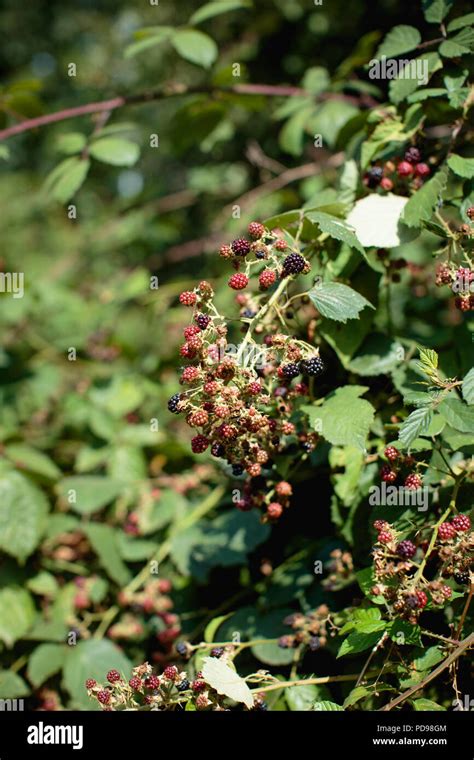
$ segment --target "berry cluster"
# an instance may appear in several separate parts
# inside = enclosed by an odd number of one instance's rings
[[[309,454],[318,443],[318,436],[307,427],[306,417],[298,413],[298,409],[311,393],[312,382],[324,372],[325,366],[317,350],[305,341],[277,332],[266,292],[279,279],[281,288],[285,287],[287,279],[308,271],[309,265],[300,253],[289,249],[287,244],[275,231],[269,232],[259,221],[249,224],[248,232],[252,240],[241,238],[221,247],[219,255],[229,259],[237,270],[245,264],[247,273],[238,271],[230,277],[229,285],[238,292],[247,286],[252,267],[264,261],[264,268],[258,277],[261,294],[256,297],[241,293],[236,295],[245,334],[244,340],[237,344],[229,343],[227,321],[220,315],[212,301],[212,287],[203,280],[195,290],[181,293],[179,302],[193,308],[192,323],[184,329],[185,342],[180,349],[180,354],[186,362],[179,381],[186,388],[169,399],[168,408],[172,414],[184,414],[188,425],[196,431],[191,443],[192,453],[199,454],[209,451],[217,459],[226,461],[232,476],[245,479],[235,505],[244,512],[254,507],[264,510],[264,520],[277,520],[289,502],[292,486],[275,483],[274,456],[297,446]]]
[[[388,462],[381,467],[380,476],[383,481],[389,484],[394,484],[401,476],[405,488],[412,490],[418,490],[422,485],[422,477],[416,472],[412,470],[415,465],[413,457],[402,455],[392,444],[385,449],[384,454]]]
[[[315,610],[307,614],[299,613],[294,613],[283,620],[285,625],[291,626],[293,633],[284,635],[279,638],[278,645],[282,648],[294,648],[302,646],[307,647],[312,653],[323,647],[327,644],[328,636],[328,628],[331,624],[329,609],[324,603]]]
[[[435,282],[438,287],[447,285],[457,294],[454,302],[457,309],[464,312],[470,311],[474,310],[474,270],[467,267],[460,267],[448,262],[438,264],[436,271],[436,278]]]
[[[119,591],[118,602],[122,608],[129,608],[132,613],[148,616],[153,620],[154,631],[157,639],[166,652],[170,651],[173,644],[181,633],[179,616],[172,612],[173,602],[169,595],[172,588],[171,582],[167,579],[155,579],[147,582],[142,591],[130,592],[125,590]],[[119,621],[110,628],[108,634],[112,639],[135,638],[144,630],[142,625],[137,618],[126,613]]]
[[[329,576],[322,581],[322,585],[325,590],[333,592],[341,589],[353,583],[355,578],[354,571],[354,565],[353,558],[350,552],[339,549],[335,549],[330,554],[331,558],[326,567],[329,571]]]
[[[393,191],[399,194],[407,194],[411,191],[415,191],[419,189],[430,175],[431,170],[428,164],[423,161],[420,150],[415,147],[409,147],[405,153],[403,159],[388,160],[382,165],[374,163],[364,176],[364,185],[369,189],[380,189],[387,192]]]
[[[85,686],[90,697],[96,700],[104,711],[139,710],[150,710],[163,711],[180,709],[195,709],[201,711],[221,711],[230,709],[227,698],[219,694],[205,681],[200,671],[193,677],[174,665],[168,665],[160,675],[155,674],[151,665],[146,662],[132,669],[132,676],[127,682],[116,669],[109,671],[106,676],[107,684],[103,685],[91,678],[86,680]],[[261,706],[254,705],[254,709],[261,709]]]

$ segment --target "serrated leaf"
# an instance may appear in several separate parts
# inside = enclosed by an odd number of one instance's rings
[[[329,701],[318,701],[320,702],[315,702],[312,708],[313,711],[344,711],[343,707],[333,702]]]
[[[422,645],[421,638],[421,629],[419,625],[414,625],[406,621],[396,619],[390,623],[387,629],[390,637],[394,642],[405,645],[415,645],[420,646]]]
[[[117,166],[133,166],[139,158],[140,152],[139,148],[137,144],[127,139],[118,137],[104,137],[96,140],[89,146],[89,152],[92,157],[101,162]]]
[[[399,246],[402,242],[407,242],[413,237],[413,233],[404,226],[401,221],[403,211],[408,202],[407,198],[391,194],[384,196],[373,194],[358,200],[349,214],[347,220],[355,230],[358,239],[364,247],[377,247],[390,248]]]
[[[420,698],[413,701],[412,702],[415,711],[446,711],[446,708],[431,700],[424,698]]]
[[[446,399],[439,405],[438,409],[440,413],[449,425],[453,428],[463,433],[470,433],[474,434],[474,406],[463,403],[460,399],[454,397]]]
[[[474,13],[470,13],[463,16],[457,18],[449,22],[447,29],[449,33],[465,27],[474,24]]]
[[[352,706],[369,695],[370,691],[366,687],[362,686],[358,686],[353,689],[345,699],[343,704],[343,708],[346,709],[351,706]]]
[[[474,367],[469,370],[469,371],[464,378],[461,389],[462,389],[462,394],[465,401],[468,405],[474,404]]]
[[[456,174],[461,177],[466,178],[470,178],[474,177],[474,158],[464,158],[456,154],[452,154],[449,158],[447,162],[450,169]]]
[[[216,0],[207,3],[193,13],[188,22],[193,25],[201,23],[215,16],[235,10],[247,8],[251,7],[251,3],[247,0]]]
[[[367,633],[363,633],[355,632],[350,634],[343,642],[337,654],[337,658],[361,652],[373,647],[380,641],[383,635],[380,630]]]
[[[49,505],[42,491],[24,476],[15,472],[9,472],[0,477],[0,549],[23,562],[36,548],[45,530]]]
[[[456,58],[471,53],[474,49],[474,29],[471,27],[465,27],[454,37],[444,41],[440,46],[439,51],[444,57],[451,58]]]
[[[36,613],[32,598],[28,591],[18,587],[7,587],[0,591],[0,641],[4,642],[8,648],[12,647],[15,642],[23,637],[32,626]]]
[[[421,434],[426,433],[433,418],[433,410],[429,407],[426,406],[415,409],[404,421],[401,425],[399,431],[399,439],[405,447],[409,447],[412,442]]]
[[[423,0],[422,5],[425,18],[428,23],[441,23],[449,12],[453,4],[454,0]]]
[[[302,410],[307,413],[314,428],[319,431],[324,438],[334,445],[352,445],[365,452],[366,440],[374,418],[375,410],[369,402],[359,398],[368,388],[360,386],[345,386],[338,389],[327,397],[322,405],[318,407],[305,405]]]
[[[254,700],[251,692],[245,681],[231,668],[226,663],[216,658],[208,657],[204,659],[202,668],[203,680],[219,693],[224,695],[235,701],[245,704],[248,709],[252,708]]]
[[[348,319],[354,319],[358,318],[359,312],[367,306],[374,308],[370,302],[357,292],[351,288],[341,283],[333,282],[327,282],[313,288],[309,292],[309,297],[322,316],[341,322],[346,323]]]
[[[0,699],[11,699],[24,697],[29,695],[30,691],[26,683],[18,674],[8,670],[0,670]]]
[[[376,52],[374,58],[379,59],[384,56],[388,58],[396,57],[403,53],[407,53],[416,48],[421,41],[421,36],[419,31],[414,27],[407,25],[398,25],[391,30],[386,36]]]
[[[217,46],[212,38],[202,32],[192,29],[179,29],[172,36],[171,41],[175,49],[181,57],[189,61],[208,69],[216,59],[218,54],[218,50]]]
[[[412,60],[408,61],[404,68],[399,72],[398,76],[390,81],[389,89],[390,99],[392,103],[399,104],[418,89],[421,86],[427,84],[431,76],[443,66],[440,58],[437,53],[431,52],[422,55]],[[418,75],[421,70],[422,78]]]
[[[44,683],[50,676],[58,672],[63,666],[66,650],[65,645],[50,643],[46,643],[38,646],[31,654],[28,661],[28,667],[27,672],[28,678],[33,685],[37,687]]]
[[[338,240],[364,253],[364,250],[354,231],[348,222],[321,211],[308,211],[305,215],[310,221],[318,225],[323,233],[325,233]]]
[[[431,349],[420,347],[419,351],[421,364],[421,368],[424,372],[423,364],[430,369],[437,369],[438,365],[439,358],[437,352]]]
[[[402,217],[402,221],[410,227],[421,227],[423,221],[429,220],[438,201],[447,184],[448,173],[446,167],[442,167],[434,177],[427,182],[417,191],[410,198],[404,209]]]

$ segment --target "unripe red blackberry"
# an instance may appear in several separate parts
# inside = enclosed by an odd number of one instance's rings
[[[191,446],[193,453],[198,453],[196,454],[203,453],[208,448],[209,442],[208,438],[201,434],[200,434],[192,438],[191,442]]]
[[[448,599],[451,598],[452,594],[452,589],[448,586],[447,585],[443,585],[440,591],[444,598]]]
[[[425,163],[419,163],[415,165],[415,172],[416,176],[423,178],[424,178],[430,175],[431,171],[430,167]]]
[[[97,696],[98,701],[102,704],[107,705],[110,703],[111,699],[111,693],[107,690],[103,690],[99,691],[96,696]]]
[[[246,389],[249,394],[252,395],[259,395],[262,391],[262,387],[260,383],[261,382],[255,381],[248,385]]]
[[[425,592],[421,591],[417,591],[416,593],[417,603],[417,608],[422,609],[425,607],[428,602],[428,598]]]
[[[154,690],[158,688],[160,684],[160,680],[158,676],[154,674],[152,674],[145,679],[144,684],[148,689]]]
[[[253,507],[253,503],[251,499],[247,497],[243,497],[245,498],[235,501],[235,507],[241,511],[244,512],[250,511]]]
[[[397,460],[400,456],[400,452],[393,446],[389,446],[385,449],[384,453],[387,459],[392,462]]]
[[[195,320],[197,325],[201,330],[205,330],[207,328],[211,321],[211,317],[208,315],[199,313],[195,316]]]
[[[378,535],[377,540],[379,543],[386,544],[390,543],[392,540],[392,535],[389,531],[385,530],[382,530]]]
[[[393,189],[394,185],[393,181],[389,178],[387,177],[383,177],[380,182],[380,187],[387,192]]]
[[[133,676],[129,681],[129,685],[132,689],[137,690],[139,690],[142,686],[142,680],[137,676]]]
[[[413,165],[406,161],[403,161],[398,164],[397,169],[397,173],[399,177],[410,177],[413,172]]]
[[[121,680],[121,678],[120,674],[117,670],[113,669],[108,672],[106,677],[109,682],[113,684]]]
[[[453,280],[453,274],[450,268],[444,264],[439,264],[436,270],[436,284],[438,285],[447,284],[451,284]]]
[[[463,297],[459,297],[455,299],[455,304],[458,309],[464,312],[468,312],[471,308],[470,296],[463,296]]]
[[[281,373],[285,378],[292,379],[300,374],[300,369],[299,364],[295,363],[289,363],[282,366],[281,369]]]
[[[193,427],[202,427],[207,424],[209,418],[208,413],[204,410],[200,409],[195,411],[190,414],[188,420],[188,424]]]
[[[251,246],[249,241],[245,239],[235,239],[231,244],[231,248],[233,252],[236,256],[246,256],[250,251]]]
[[[404,484],[405,487],[411,490],[416,490],[422,486],[422,480],[419,474],[413,473],[406,477]]]
[[[196,351],[202,350],[201,349],[203,345],[201,338],[197,336],[192,336],[189,340],[187,344],[187,345],[191,351],[198,352]]]
[[[97,684],[97,681],[94,679],[87,679],[85,683],[86,689],[90,689],[94,688]]]
[[[177,667],[173,665],[170,665],[165,668],[163,672],[163,676],[167,679],[173,681],[175,681],[177,677],[179,672]]]
[[[271,502],[267,508],[267,514],[269,518],[274,519],[279,519],[283,512],[283,506],[277,502]]]
[[[213,289],[211,285],[208,281],[204,280],[200,281],[200,282],[198,286],[198,290],[205,300],[207,300],[212,297],[213,293]]]
[[[303,374],[307,374],[309,376],[317,376],[324,372],[325,366],[320,356],[316,356],[300,361],[300,370]]]
[[[389,483],[394,483],[397,478],[397,473],[391,469],[390,465],[383,465],[380,471],[380,476],[383,481]]]
[[[470,220],[474,220],[474,206],[470,206],[466,211],[466,213],[468,217]]]
[[[229,440],[231,440],[237,437],[238,431],[235,427],[229,424],[225,423],[218,428],[218,433],[220,437]]]
[[[266,290],[274,284],[276,280],[276,275],[274,271],[269,269],[265,269],[260,273],[259,278],[259,284],[261,289]]]
[[[246,274],[240,273],[236,273],[231,276],[228,282],[229,287],[235,290],[242,290],[248,285],[249,279]]]
[[[275,241],[274,247],[277,251],[282,252],[286,251],[288,246],[287,245],[286,241],[282,239],[279,239]]]
[[[459,514],[452,518],[452,525],[457,532],[464,532],[469,531],[471,527],[471,523],[470,519],[467,515]]]
[[[421,159],[421,153],[418,148],[414,147],[410,147],[405,153],[404,158],[406,162],[413,164],[417,164]]]
[[[200,693],[206,689],[206,682],[200,679],[197,679],[192,682],[191,687],[192,691],[196,693]]]
[[[396,550],[397,555],[404,559],[410,559],[414,556],[416,552],[416,547],[414,543],[409,540],[404,540],[397,545]]]
[[[251,237],[256,240],[261,238],[265,234],[265,229],[264,225],[259,222],[253,221],[248,226],[248,232]]]
[[[292,495],[292,488],[291,484],[286,481],[279,481],[275,487],[275,491],[278,495],[283,497],[287,497]]]
[[[449,522],[444,522],[439,526],[438,533],[439,538],[444,541],[453,538],[456,534],[456,530],[453,525]]]
[[[196,709],[200,710],[205,709],[207,708],[209,704],[209,700],[205,694],[199,694],[196,699],[195,703],[196,707]]]
[[[204,384],[203,389],[206,394],[212,396],[218,394],[221,388],[220,384],[216,381],[209,381]]]
[[[388,522],[384,520],[379,519],[374,521],[373,526],[375,530],[380,531],[384,530],[389,527],[389,523]]]
[[[256,477],[260,476],[261,472],[261,465],[258,463],[251,463],[247,468],[247,473],[252,477]]]
[[[227,259],[232,257],[232,250],[230,246],[226,244],[225,244],[220,247],[219,251],[219,255],[223,258]]]
[[[191,338],[200,333],[200,328],[196,325],[190,325],[185,328],[184,329],[183,333],[186,340],[187,341]]]
[[[188,306],[192,306],[196,303],[197,297],[195,293],[191,291],[184,291],[179,295],[179,300],[182,305]]]
[[[194,382],[200,375],[200,370],[196,367],[191,366],[185,368],[182,373],[180,379],[180,383],[183,384]]]
[[[306,263],[305,259],[300,254],[292,253],[284,259],[283,264],[282,277],[299,274],[304,270]]]
[[[195,357],[196,355],[196,349],[192,348],[191,344],[185,343],[180,348],[180,355],[184,358],[191,359]]]

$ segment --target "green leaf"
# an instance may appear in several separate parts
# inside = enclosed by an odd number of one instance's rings
[[[90,145],[89,150],[91,156],[100,161],[109,164],[117,166],[133,166],[139,158],[140,152],[139,148],[137,144],[127,139],[118,137],[104,137],[96,140]]]
[[[363,248],[352,228],[346,221],[321,211],[311,212],[306,212],[306,217],[312,222],[317,224],[323,233],[326,233],[332,237],[349,245],[350,247],[355,248],[364,254]]]
[[[419,657],[414,660],[413,664],[417,671],[422,671],[429,670],[442,661],[447,655],[438,647],[434,646],[429,648]]]
[[[230,617],[232,613],[228,613],[228,614],[216,617],[211,620],[207,625],[204,632],[204,641],[208,643],[212,643],[218,629],[223,622]]]
[[[181,57],[189,61],[205,68],[209,68],[216,59],[218,54],[218,49],[214,41],[207,35],[199,31],[191,29],[179,29],[172,36],[171,41],[175,49]]]
[[[303,150],[305,131],[310,117],[314,111],[314,105],[310,102],[308,105],[301,108],[287,120],[279,135],[279,144],[283,150],[295,156],[300,156]],[[302,102],[307,102],[305,98]]]
[[[438,409],[441,414],[449,425],[456,430],[465,433],[470,433],[474,434],[474,409],[455,397],[446,399],[439,405]]]
[[[439,51],[444,57],[451,58],[456,58],[471,53],[474,48],[474,29],[471,27],[465,27],[456,36],[441,43]]]
[[[431,218],[434,208],[446,186],[448,175],[447,169],[443,167],[427,182],[416,192],[410,198],[404,209],[402,217],[402,221],[410,227],[421,227],[423,221],[427,221]]]
[[[361,295],[351,288],[343,284],[335,282],[327,282],[320,285],[316,286],[309,291],[309,297],[322,316],[341,322],[346,323],[348,319],[354,319],[358,318],[359,312],[367,306],[374,308],[371,303]]]
[[[446,708],[431,700],[424,698],[420,698],[418,699],[412,700],[413,707],[415,708],[415,711],[446,711]]]
[[[303,411],[307,413],[311,423],[323,436],[327,440],[334,445],[351,445],[365,451],[366,441],[370,428],[374,418],[375,410],[369,402],[359,397],[369,389],[361,386],[344,386],[327,396],[324,402],[320,407],[308,406],[303,406]]]
[[[421,630],[420,626],[411,624],[403,620],[393,620],[389,625],[387,629],[390,637],[393,641],[403,645],[413,645],[422,646],[421,635]]]
[[[59,587],[56,579],[54,575],[46,571],[40,571],[37,575],[27,581],[27,588],[34,594],[51,597],[55,596]]]
[[[352,690],[344,701],[343,708],[346,709],[351,706],[352,706],[369,695],[370,691],[366,687],[362,686],[358,686],[353,689]]]
[[[409,199],[391,194],[384,196],[372,194],[362,199],[358,200],[348,216],[347,220],[355,230],[358,239],[364,247],[378,247],[389,248],[396,247],[413,238],[414,234],[402,224],[402,214]]]
[[[55,200],[61,203],[65,203],[73,197],[83,183],[88,173],[90,166],[90,160],[76,157],[72,157],[64,160],[49,174],[44,183],[44,190]]]
[[[348,368],[353,372],[362,376],[374,376],[382,374],[387,374],[397,366],[399,365],[404,354],[402,345],[396,341],[380,333],[372,333],[368,337],[357,351],[349,363]]]
[[[415,409],[404,421],[401,425],[399,431],[399,439],[405,447],[409,447],[412,442],[421,434],[426,433],[433,418],[433,412],[431,408],[427,406]]]
[[[21,474],[16,472],[10,472],[0,475],[0,549],[23,562],[36,548],[44,532],[49,508],[48,503],[42,491]]]
[[[137,41],[127,46],[124,53],[124,58],[130,58],[155,46],[165,41],[170,38],[174,31],[174,27],[164,26],[161,27],[157,26],[141,30],[138,31],[135,36],[140,37]]]
[[[0,591],[0,641],[4,642],[9,649],[14,643],[25,635],[32,626],[36,613],[34,606],[33,600],[29,592],[19,587],[7,587]]]
[[[85,135],[77,132],[71,132],[59,136],[57,146],[59,151],[66,154],[73,154],[78,153],[83,150],[87,142]]]
[[[327,90],[330,85],[330,78],[327,69],[321,66],[315,66],[306,70],[301,83],[302,88],[313,95],[318,95]]]
[[[247,0],[215,0],[212,2],[208,2],[192,14],[188,22],[193,25],[201,23],[215,16],[235,10],[251,7],[251,3]]]
[[[363,633],[355,632],[350,634],[343,642],[337,654],[337,658],[361,652],[373,647],[380,641],[383,635],[380,630],[367,633]]]
[[[343,707],[333,702],[329,701],[318,701],[320,702],[315,702],[312,708],[313,711],[344,711]]]
[[[417,90],[421,86],[426,84],[434,73],[443,67],[440,57],[437,53],[431,52],[422,55],[408,62],[400,72],[397,78],[391,80],[389,87],[390,100],[397,105]],[[420,70],[422,73],[422,80],[418,75]]]
[[[33,685],[37,687],[44,683],[50,676],[61,670],[63,665],[67,649],[64,645],[51,643],[46,643],[38,646],[31,654],[28,661],[28,667],[27,672],[28,678]]]
[[[430,23],[441,23],[448,14],[453,4],[454,0],[423,0],[422,3],[423,10],[426,21]]]
[[[374,58],[379,59],[384,56],[388,58],[396,57],[403,53],[407,53],[416,48],[421,41],[421,36],[419,31],[414,27],[407,25],[398,25],[391,30],[386,36],[376,52]]]
[[[448,23],[447,30],[449,33],[466,27],[474,24],[474,13],[470,13],[463,16],[457,18]]]
[[[127,567],[122,560],[119,551],[117,540],[117,533],[111,526],[97,523],[90,523],[82,527],[99,559],[100,563],[111,579],[120,585],[125,585],[130,579],[130,573]]]
[[[437,352],[431,349],[427,349],[423,347],[419,347],[420,363],[420,369],[424,372],[431,370],[435,370],[438,368],[439,358]]]
[[[0,699],[11,699],[24,697],[29,695],[30,691],[24,680],[17,674],[11,671],[1,670],[0,673]]]
[[[253,705],[253,696],[246,682],[228,665],[220,659],[211,657],[205,657],[203,663],[202,670],[203,678],[208,684],[220,694],[222,694],[237,702],[244,703],[249,710]]]
[[[119,481],[103,476],[84,475],[69,477],[62,479],[57,486],[60,495],[70,506],[72,510],[81,514],[91,514],[97,511],[116,499],[123,491],[123,484]]]
[[[466,178],[470,178],[474,177],[474,158],[464,158],[456,154],[452,154],[449,158],[447,162],[450,169],[456,174],[461,177]]]
[[[289,708],[292,711],[308,711],[313,709],[313,706],[318,697],[322,696],[317,686],[312,684],[303,684],[303,685],[288,687],[285,690],[285,698]]]
[[[461,389],[462,389],[462,394],[465,401],[468,405],[474,404],[474,367],[469,370],[469,371],[464,378]]]
[[[15,465],[18,469],[22,469],[44,477],[50,480],[56,480],[62,475],[61,471],[51,459],[44,453],[26,444],[20,443],[15,444],[10,444],[5,447],[4,453]]]
[[[128,680],[131,673],[131,664],[121,649],[106,639],[89,639],[67,648],[63,672],[63,687],[72,695],[72,708],[91,710],[94,704],[88,696],[84,685],[87,678],[92,678],[100,682],[104,682],[106,674],[110,669],[116,669]]]

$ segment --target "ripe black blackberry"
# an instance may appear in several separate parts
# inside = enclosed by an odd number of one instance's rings
[[[244,467],[240,464],[234,464],[232,467],[232,473],[234,476],[238,476],[242,475],[244,471]]]
[[[470,580],[470,576],[469,572],[465,571],[460,571],[455,573],[454,574],[454,578],[457,583],[461,585],[465,585],[469,584]]]
[[[212,445],[211,450],[212,455],[218,458],[220,458],[224,456],[225,452],[225,447],[221,444],[216,442]]]
[[[295,275],[301,273],[305,269],[306,263],[304,257],[296,253],[292,253],[286,257],[283,262],[283,266],[282,275],[283,277],[291,275]]]
[[[366,180],[368,188],[373,188],[377,186],[380,182],[383,175],[383,171],[382,167],[374,166],[366,173]]]
[[[222,647],[216,647],[211,650],[210,655],[212,657],[216,658],[220,658],[224,653],[224,648]]]
[[[304,360],[300,362],[300,371],[304,374],[311,376],[316,376],[323,373],[325,369],[324,363],[320,356],[315,356],[308,359]]]
[[[292,379],[300,374],[300,369],[299,364],[295,363],[289,363],[281,367],[282,374],[287,378]]]
[[[181,656],[186,656],[187,654],[187,646],[185,642],[180,642],[176,644],[175,648],[177,653]]]
[[[190,688],[190,683],[187,679],[183,679],[180,683],[176,685],[177,690],[180,692],[184,691]]]
[[[198,314],[195,318],[196,323],[201,330],[205,330],[209,324],[211,320],[210,316],[208,315],[202,314]]]
[[[171,413],[178,414],[179,414],[180,410],[179,411],[180,398],[181,394],[177,393],[172,396],[169,400],[167,405],[168,409]]]
[[[415,147],[410,147],[405,153],[404,157],[405,161],[406,161],[412,164],[417,164],[421,159],[421,154],[419,150]]]
[[[313,652],[317,651],[320,647],[321,645],[320,638],[317,636],[311,636],[310,640],[309,641],[309,649]]]

